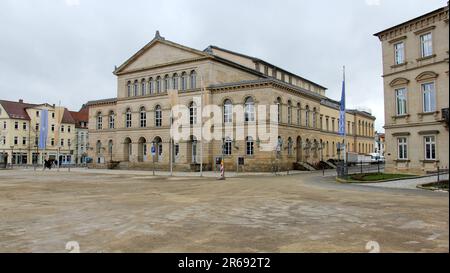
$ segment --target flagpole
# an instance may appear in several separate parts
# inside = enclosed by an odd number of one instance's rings
[[[344,107],[344,115],[343,113],[344,119],[343,125],[344,129],[344,163],[346,166],[347,160],[347,152],[346,141],[347,131],[345,127],[346,127],[346,121],[345,116],[346,118],[346,111]],[[343,79],[344,89],[345,87],[345,64],[343,67]]]
[[[203,82],[203,75],[201,75],[201,85],[200,112],[200,153],[200,177],[204,176],[203,175],[203,137],[202,133],[203,125],[202,113],[203,107],[203,93],[204,89]],[[197,116],[199,116],[198,114],[197,112]]]

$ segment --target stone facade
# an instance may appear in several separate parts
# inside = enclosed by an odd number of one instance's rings
[[[429,171],[435,171],[437,167],[448,168],[449,152],[448,116],[449,100],[449,45],[448,6],[447,6],[375,34],[381,40],[383,53],[383,77],[384,81],[386,148],[386,172],[422,173]]]
[[[210,46],[203,51],[192,49],[169,41],[157,34],[153,40],[114,71],[118,82],[116,98],[88,102],[89,110],[89,155],[95,160],[91,167],[105,167],[108,161],[118,161],[123,168],[151,169],[154,165],[157,169],[168,169],[170,162],[170,150],[174,151],[174,170],[197,170],[201,161],[207,170],[215,167],[216,158],[221,158],[223,150],[223,138],[229,137],[229,155],[224,155],[225,169],[230,170],[237,170],[239,157],[244,158],[244,166],[239,170],[252,171],[270,171],[276,166],[282,170],[293,169],[297,162],[307,162],[312,165],[316,165],[322,160],[337,159],[336,145],[343,140],[338,134],[339,103],[326,97],[324,87],[256,58],[237,53],[214,46]],[[224,110],[224,103],[231,102],[234,112],[238,105],[244,106],[250,98],[254,107],[275,105],[280,110],[280,121],[278,125],[278,135],[282,142],[269,151],[262,151],[264,135],[259,134],[249,142],[245,135],[251,121],[243,123],[244,135],[221,134],[221,138],[209,141],[191,138],[170,144],[170,120],[171,106],[175,104],[190,107],[195,98],[201,98],[203,105],[215,105]],[[373,148],[374,130],[374,117],[368,113],[355,110],[348,110],[346,116],[349,128],[347,140],[351,152],[370,154]],[[210,114],[201,118],[199,113],[197,119],[192,125],[191,131],[209,121]],[[219,117],[212,123],[216,129],[224,124],[222,113],[213,113]],[[255,118],[254,124],[270,126],[270,116],[261,119]],[[235,112],[232,122],[232,128],[236,129],[241,125],[236,123],[237,117],[245,114]],[[151,146],[155,146],[155,157],[151,155]],[[161,124],[159,124],[159,113],[161,113]]]

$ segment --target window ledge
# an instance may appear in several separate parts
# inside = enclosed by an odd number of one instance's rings
[[[432,55],[427,56],[416,59],[418,62],[434,58],[435,56],[436,58],[436,54],[432,54]]]
[[[407,65],[408,62],[402,62],[404,63],[392,65],[391,68],[396,68],[401,67]]]
[[[396,119],[409,118],[410,116],[410,114],[405,114],[403,115],[399,115],[393,116],[391,117],[395,120]]]
[[[435,115],[437,115],[441,112],[437,111],[434,111],[430,112],[425,112],[417,113],[418,116]]]
[[[412,160],[404,159],[398,159],[394,160],[394,162],[401,163],[407,163],[411,161]]]
[[[427,159],[425,160],[420,160],[420,162],[425,163],[439,163],[440,161],[441,160]]]

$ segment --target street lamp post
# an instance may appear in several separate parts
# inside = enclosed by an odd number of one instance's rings
[[[38,161],[38,147],[39,149],[38,145],[33,146],[36,148],[36,153],[34,166],[34,170],[35,172],[37,167]]]
[[[70,161],[72,161],[71,152],[71,148],[70,150],[71,144],[71,142],[69,142],[68,144],[70,159]],[[70,172],[70,168],[71,162],[69,162],[68,165],[68,172]]]
[[[58,166],[57,170],[59,171],[61,162],[59,161],[61,161],[60,158],[60,146],[58,146],[57,153],[57,166],[58,164],[57,168]]]
[[[14,153],[14,146],[10,146],[11,150],[11,170],[13,168],[14,160],[14,155],[13,157]]]
[[[152,160],[153,172],[153,176],[155,176],[155,155],[156,151],[155,142],[153,139],[152,143],[152,147],[151,151],[152,155]]]

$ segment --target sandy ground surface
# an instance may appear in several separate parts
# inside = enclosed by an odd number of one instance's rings
[[[398,189],[342,184],[336,183],[332,177],[323,177],[318,173],[297,174],[286,176],[254,176],[230,178],[225,181],[219,181],[213,178],[177,177],[172,178],[152,176],[150,172],[92,172],[88,170],[61,171],[3,170],[0,175],[0,252],[67,252],[66,245],[70,240],[78,242],[81,252],[367,252],[366,246],[369,241],[377,241],[381,252],[449,252],[449,197],[447,193],[410,189]]]

